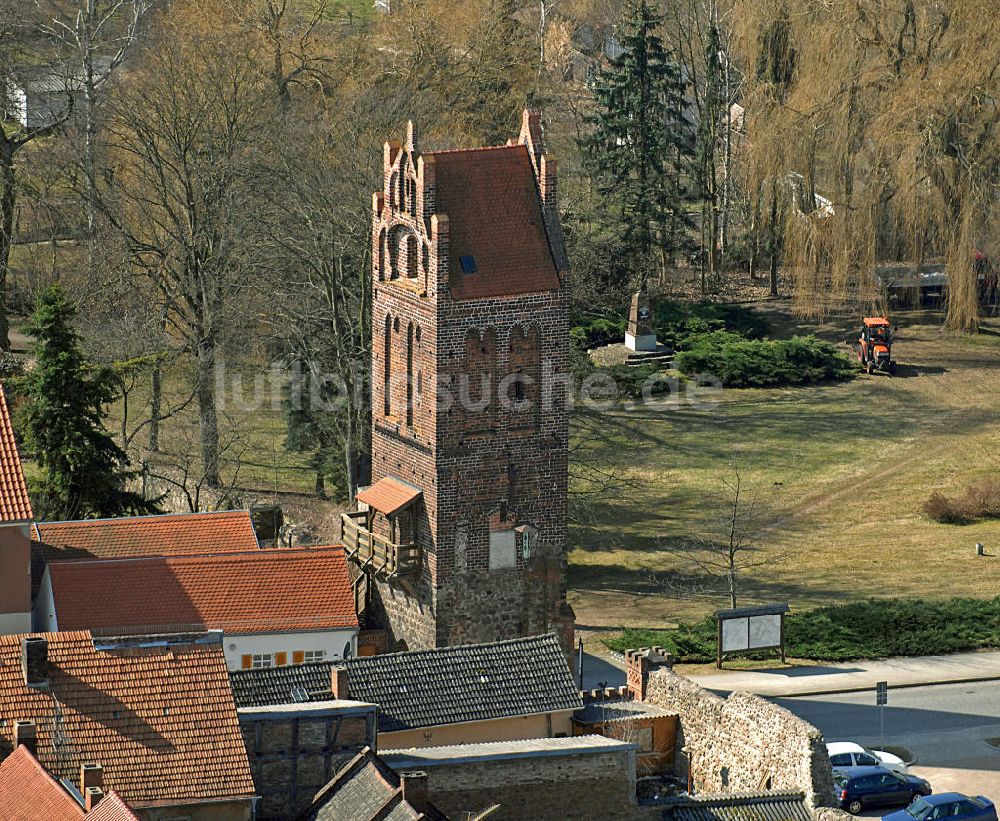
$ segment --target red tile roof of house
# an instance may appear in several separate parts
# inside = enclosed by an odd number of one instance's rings
[[[225,659],[218,635],[190,636],[182,643],[97,649],[89,631],[34,634],[47,639],[48,687],[27,687],[21,665],[22,636],[0,636],[0,714],[7,720],[0,725],[0,747],[12,748],[16,721],[35,721],[37,734],[37,755],[41,764],[56,777],[76,782],[82,764],[89,761],[103,766],[103,788],[115,791],[135,809],[164,802],[183,803],[249,799],[255,792],[231,691]]]
[[[422,491],[416,487],[392,477],[386,477],[379,480],[369,487],[357,493],[356,497],[358,501],[368,504],[372,508],[388,516],[392,515],[414,502],[421,496]]]
[[[221,629],[227,634],[322,630],[359,627],[343,548],[325,548],[260,550],[250,553],[192,557],[159,557],[118,560],[61,561],[49,563],[57,623],[60,629],[91,629],[105,634],[116,631],[126,634],[202,629]]]
[[[436,211],[447,215],[449,227],[450,290],[455,299],[473,299],[549,291],[559,287],[559,277],[546,232],[537,185],[526,145],[507,146],[426,153],[423,157],[434,157]],[[475,260],[476,273],[464,273],[459,259],[465,255]]]
[[[133,813],[117,793],[113,791],[105,796],[93,810],[85,815],[86,821],[139,821],[138,816]]]
[[[83,809],[80,805],[51,774],[47,772],[29,751],[27,747],[20,746],[0,764],[0,818],[22,821],[75,821],[84,817]]]
[[[0,385],[0,522],[26,521],[32,519],[32,512],[17,445],[14,434],[9,410],[2,385]]]
[[[258,544],[249,513],[245,510],[224,511],[37,523],[34,528],[33,538],[51,549],[58,549],[73,555],[100,558],[118,558],[144,556],[165,556],[249,551],[257,549]]]
[[[200,555],[252,551],[259,548],[248,510],[223,511],[36,523],[32,530],[32,597],[36,595],[46,562],[53,560],[84,558],[125,558],[147,556]]]
[[[0,764],[0,819],[14,821],[118,821],[140,821],[137,817],[114,791],[109,792],[90,813],[86,813],[83,806],[69,793],[65,787],[42,766],[26,746],[20,746]]]

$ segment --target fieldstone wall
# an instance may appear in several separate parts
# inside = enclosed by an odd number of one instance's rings
[[[279,708],[248,708],[239,710],[239,719],[257,793],[261,797],[256,816],[257,821],[291,821],[307,808],[318,791],[328,782],[343,759],[354,755],[366,746],[375,747],[375,705],[336,706],[337,702],[316,702],[311,704],[283,705]]]
[[[840,809],[827,807],[819,807],[814,809],[812,813],[814,821],[853,821],[854,817],[845,811]]]
[[[784,709],[760,697],[742,692],[734,692],[726,699],[715,696],[672,670],[662,669],[650,675],[646,700],[678,714],[681,722],[677,743],[676,771],[681,777],[690,778],[695,791],[701,793],[748,792],[766,790],[803,793],[812,806],[829,805],[833,796],[832,770],[821,733],[813,726]]]

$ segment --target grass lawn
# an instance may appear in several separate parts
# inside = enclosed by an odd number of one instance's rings
[[[771,561],[746,575],[741,602],[789,601],[794,609],[880,596],[922,597],[995,596],[1000,548],[1000,520],[961,526],[937,524],[920,513],[922,504],[933,490],[955,494],[969,483],[995,473],[1000,456],[1000,322],[987,323],[986,332],[972,339],[942,331],[939,316],[915,312],[893,317],[900,327],[893,356],[901,363],[898,377],[862,375],[851,382],[773,390],[727,390],[712,409],[615,409],[604,412],[599,424],[606,436],[577,443],[595,462],[613,464],[626,450],[633,474],[590,512],[587,526],[574,527],[570,537],[569,595],[581,627],[605,631],[620,627],[663,627],[700,618],[726,602],[685,597],[657,582],[684,568],[684,561],[663,548],[692,537],[722,538],[727,497],[719,482],[731,474],[728,464],[735,453],[760,499],[763,554]],[[813,332],[839,344],[861,323],[854,317],[818,325],[795,321],[780,304],[768,311],[777,335]],[[975,558],[973,544],[982,541],[993,556]]]

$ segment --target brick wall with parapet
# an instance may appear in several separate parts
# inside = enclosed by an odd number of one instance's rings
[[[462,818],[466,812],[479,811],[498,803],[499,809],[490,815],[490,821],[564,821],[568,818],[594,818],[628,821],[636,819],[657,817],[662,813],[636,807],[634,764],[624,752],[589,754],[580,754],[450,763],[427,767],[429,799],[450,818]]]
[[[742,792],[766,790],[803,792],[812,806],[828,804],[833,796],[832,770],[823,738],[818,729],[788,711],[758,696],[743,692],[734,692],[726,699],[715,696],[672,670],[660,669],[650,675],[646,700],[680,715],[680,729],[677,741],[676,769],[681,777],[691,777],[694,789],[698,793]]]

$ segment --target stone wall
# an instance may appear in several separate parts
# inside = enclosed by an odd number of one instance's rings
[[[416,767],[408,758],[409,751],[384,752],[383,757],[395,770],[419,769],[427,773],[429,800],[451,818],[463,818],[467,812],[480,811],[495,804],[500,808],[489,816],[491,821],[564,821],[569,818],[632,819],[650,816],[635,805],[635,774],[634,745],[611,741],[610,745],[619,744],[618,750],[606,751],[569,748],[559,754],[523,754],[436,762],[423,760]]]
[[[822,735],[816,728],[788,711],[752,694],[737,691],[725,699],[719,698],[670,670],[661,668],[650,675],[646,700],[678,714],[680,718],[677,763],[678,776],[690,777],[694,791],[701,793],[749,792],[767,790],[804,793],[808,802],[814,806],[830,804],[833,794],[832,770]]]
[[[845,811],[840,809],[827,807],[819,807],[814,809],[812,814],[814,821],[853,821],[854,817]]]
[[[375,748],[376,709],[374,705],[357,702],[332,701],[239,710],[239,719],[259,800],[256,821],[291,821],[307,808],[315,795],[330,779],[343,758],[354,755],[367,745]]]

